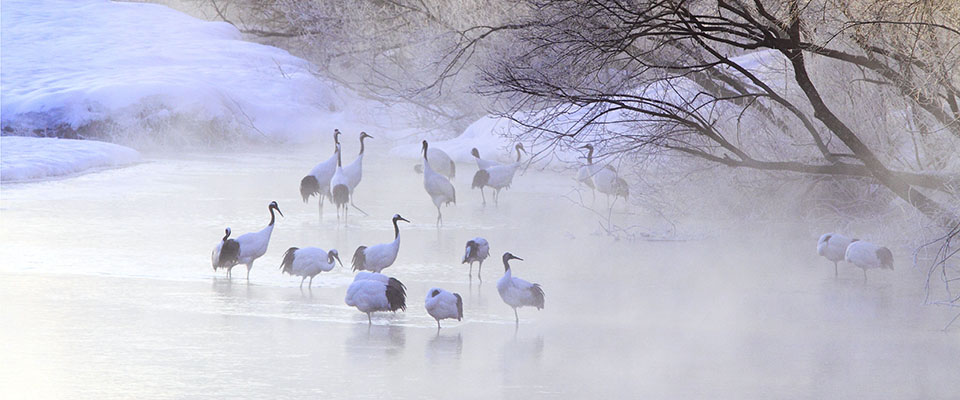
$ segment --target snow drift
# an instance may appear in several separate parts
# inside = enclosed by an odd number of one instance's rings
[[[0,181],[5,182],[27,181],[78,173],[91,169],[123,166],[140,161],[140,154],[131,148],[104,142],[89,140],[3,136],[0,140]]]
[[[117,3],[101,0],[5,0],[1,17],[3,58],[0,80],[2,88],[2,126],[5,133],[61,136],[97,137],[128,144],[213,142],[231,138],[299,142],[313,139],[317,133],[331,129],[340,115],[333,86],[311,74],[311,64],[278,48],[242,41],[240,32],[228,23],[202,21],[164,6],[139,3]]]

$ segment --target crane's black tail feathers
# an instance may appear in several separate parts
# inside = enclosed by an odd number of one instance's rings
[[[534,298],[534,302],[532,305],[536,307],[538,310],[544,308],[545,300],[545,296],[541,286],[538,284],[533,284],[533,286],[530,290]]]
[[[292,271],[294,259],[294,253],[300,248],[296,247],[291,247],[284,253],[284,257],[280,268],[281,268],[282,272],[292,275]]]
[[[877,256],[881,262],[881,265],[885,268],[892,270],[894,269],[893,264],[893,256],[891,251],[885,247],[881,247],[877,252]]]
[[[405,310],[406,307],[405,302],[406,295],[404,285],[392,277],[386,287],[386,295],[388,302],[390,311]]]
[[[484,170],[485,169],[480,169],[474,174],[471,186],[472,189],[481,188],[486,185],[489,181],[490,176],[488,171]]]
[[[459,293],[454,293],[454,295],[457,299],[457,303],[458,317],[457,316],[458,321],[461,321],[463,317],[463,303],[462,298]]]
[[[239,257],[240,247],[238,242],[233,239],[227,239],[222,244],[217,268],[229,268],[235,265],[239,262]]]
[[[335,204],[342,205],[346,205],[349,201],[349,188],[345,185],[336,185],[332,190],[332,199]]]
[[[320,188],[319,183],[316,178],[312,175],[307,175],[301,180],[300,187],[300,192],[304,202],[307,203],[309,198],[314,195],[319,195]]]
[[[395,278],[390,277],[388,281],[388,286],[390,286],[394,287],[398,289],[405,294],[406,292],[406,288],[404,284]]]
[[[366,250],[367,246],[359,246],[356,250],[352,258],[352,271],[364,270],[365,262],[365,255],[364,251]]]

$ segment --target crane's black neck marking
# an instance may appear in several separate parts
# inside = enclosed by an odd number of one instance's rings
[[[510,271],[509,258],[507,258],[506,255],[503,259],[504,269],[505,267],[505,272],[506,272]]]
[[[471,240],[467,242],[468,252],[468,259],[470,258],[474,258],[478,256],[478,245],[475,241]]]
[[[222,239],[222,241],[226,241],[229,237],[231,233],[231,232],[230,228],[226,228],[225,231],[225,235]]]
[[[339,145],[337,148],[336,154],[337,152],[337,163],[338,167],[342,167],[342,160],[341,153],[342,153],[339,148]]]
[[[440,294],[439,290],[434,289],[431,293],[431,297],[435,297]]]
[[[269,226],[270,226],[274,225],[275,221],[274,209],[271,205],[269,208],[269,210],[271,215],[271,219],[268,225]]]
[[[365,148],[364,143],[364,139],[368,136],[364,135],[361,135],[360,138],[360,142],[361,146],[360,150],[359,155],[363,155],[364,153]]]
[[[393,225],[395,229],[395,239],[397,239],[399,235],[398,219],[397,218],[393,218]]]
[[[588,165],[592,165],[593,163],[592,157],[594,152],[594,150],[592,146],[589,146],[588,149],[588,153],[587,157]]]
[[[517,158],[517,162],[520,162],[521,160],[521,147],[519,144],[516,146]]]

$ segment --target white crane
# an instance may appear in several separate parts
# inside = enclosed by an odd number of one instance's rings
[[[596,188],[593,179],[593,177],[599,170],[598,166],[593,163],[593,158],[594,148],[590,143],[580,147],[588,150],[587,159],[587,164],[582,166],[578,170],[576,180],[580,183],[590,188],[595,200],[595,190]]]
[[[427,157],[435,172],[436,172],[446,177],[450,180],[454,180],[456,170],[455,163],[447,153],[440,149],[432,146],[427,153]],[[417,164],[414,168],[416,172],[423,173],[423,165]]]
[[[340,150],[338,136],[342,133],[337,129],[334,130],[335,152],[331,157],[315,166],[301,181],[300,190],[304,203],[308,203],[309,198],[314,195],[318,196],[319,211],[321,219],[323,214],[323,203],[325,197],[331,197],[329,183],[336,169]]]
[[[371,246],[359,246],[354,253],[352,260],[353,271],[368,271],[379,272],[393,264],[397,257],[399,250],[400,243],[398,221],[411,222],[397,214],[392,217],[392,222],[395,229],[395,239],[389,243],[383,243]]]
[[[505,275],[498,280],[497,287],[500,296],[505,303],[513,308],[515,312],[516,323],[519,324],[519,320],[517,309],[524,306],[531,306],[535,307],[539,310],[544,308],[544,292],[539,284],[529,282],[519,278],[513,277],[509,262],[510,259],[524,260],[515,256],[508,252],[505,252],[502,257],[505,270]]]
[[[306,247],[302,248],[292,247],[285,252],[281,267],[282,272],[290,275],[301,276],[300,288],[302,289],[302,284],[307,277],[311,278],[309,279],[308,288],[312,288],[312,281],[314,277],[322,272],[327,272],[331,271],[338,261],[342,266],[337,249],[332,249],[326,252],[324,249],[315,247]]]
[[[872,243],[858,240],[851,243],[847,246],[845,253],[845,260],[861,268],[864,274],[864,282],[867,281],[866,269],[888,269],[893,270],[893,254],[889,249]]]
[[[610,165],[606,165],[593,175],[593,180],[596,190],[607,195],[608,205],[612,195],[615,201],[617,197],[622,197],[627,201],[629,194],[629,186],[623,178],[619,177],[618,173],[614,167]]]
[[[482,282],[481,274],[483,261],[488,257],[490,248],[487,240],[481,237],[477,237],[466,242],[465,249],[465,253],[462,259],[462,263],[469,263],[470,267],[469,276],[472,276],[472,266],[474,262],[479,262],[478,277]]]
[[[483,200],[483,204],[485,204],[485,197],[483,194],[483,187],[488,186],[494,189],[494,200],[498,205],[498,198],[500,190],[510,187],[515,174],[521,165],[521,151],[525,151],[523,145],[519,143],[515,146],[517,153],[517,158],[516,162],[509,164],[493,166],[485,169],[478,170],[474,177],[472,185],[473,188],[480,187]]]
[[[350,192],[350,205],[367,216],[367,213],[355,206],[353,199],[355,190],[362,178],[362,166],[365,149],[364,139],[369,138],[373,139],[373,137],[362,131],[360,135],[360,151],[356,159],[349,165],[343,168],[343,172],[347,178],[347,182]]]
[[[249,280],[249,273],[256,259],[264,255],[267,250],[274,226],[275,222],[274,210],[282,216],[283,216],[276,201],[272,201],[268,207],[271,217],[269,224],[261,230],[257,232],[247,233],[237,237],[236,241],[239,245],[239,249],[238,264],[245,264],[247,268],[247,272],[246,279]]]
[[[348,179],[342,166],[342,158],[339,144],[337,144],[337,165],[329,183],[332,195],[332,201],[335,205],[337,209],[337,216],[339,221],[342,210],[344,221],[346,221],[350,196],[350,191]]]
[[[487,160],[482,159],[477,148],[471,148],[471,155],[474,157],[479,170],[486,169],[495,166],[500,165],[497,161]]]
[[[831,232],[821,235],[818,241],[817,250],[817,254],[826,258],[835,264],[835,277],[838,277],[838,270],[837,266],[839,261],[844,261],[846,250],[850,243],[859,240],[857,239],[852,239],[841,234]]]
[[[424,188],[431,198],[438,211],[437,225],[442,224],[442,214],[440,209],[441,205],[451,203],[456,204],[456,198],[455,189],[448,179],[444,176],[434,171],[431,163],[428,158],[428,143],[425,139],[422,143],[422,149],[424,160]]]
[[[454,293],[438,288],[431,288],[427,293],[425,301],[425,307],[429,315],[433,317],[437,322],[438,330],[440,329],[440,319],[451,319],[455,318],[460,322],[463,317],[463,305],[462,298],[458,293]]]
[[[366,313],[368,317],[368,324],[373,323],[370,316],[372,312],[405,310],[405,286],[397,279],[377,273],[369,273],[361,272],[356,275],[354,280],[348,288],[345,298],[345,303],[349,306],[355,307],[360,311]]]
[[[212,253],[212,260],[213,270],[226,269],[228,279],[231,275],[230,272],[234,266],[238,264],[239,250],[239,245],[237,241],[228,237],[231,235],[231,228],[227,227],[225,230],[225,235],[219,243],[215,247]]]

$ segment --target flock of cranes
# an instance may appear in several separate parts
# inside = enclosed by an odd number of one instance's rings
[[[406,310],[406,286],[395,278],[383,274],[384,270],[394,264],[400,250],[400,222],[411,222],[396,213],[391,220],[395,233],[393,241],[368,246],[362,245],[355,250],[351,261],[352,271],[356,273],[353,282],[348,286],[344,302],[368,315],[368,323],[372,323],[371,314],[375,312],[394,312]],[[347,166],[343,166],[340,130],[334,129],[334,153],[327,159],[319,163],[300,181],[300,193],[305,204],[311,197],[318,196],[318,205],[322,218],[323,204],[327,199],[336,206],[338,220],[346,221],[349,206],[362,211],[354,205],[354,191],[362,179],[362,166],[365,147],[364,140],[374,138],[363,131],[359,136],[360,151],[355,160]],[[212,251],[212,263],[214,271],[225,270],[228,279],[234,266],[242,264],[247,266],[247,281],[255,260],[266,253],[276,221],[275,212],[283,216],[276,201],[269,203],[270,222],[265,228],[230,239],[231,229],[226,227],[225,235]],[[451,181],[455,176],[456,165],[449,156],[441,150],[433,148],[424,140],[421,147],[422,157],[423,186],[437,209],[437,225],[443,224],[441,205],[456,204],[456,191]],[[300,289],[306,280],[310,289],[315,276],[333,270],[338,263],[343,267],[338,250],[313,247],[290,247],[285,252],[280,267],[281,273],[301,277]],[[528,306],[544,309],[544,292],[540,285],[513,276],[508,261],[521,259],[508,252],[503,254],[504,274],[496,285],[502,300],[514,310],[516,323],[520,324],[517,309]],[[479,188],[485,205],[484,186],[493,189],[496,203],[502,189],[509,188],[521,163],[523,145],[517,144],[517,162],[502,165],[498,163],[480,159],[478,151],[474,148],[473,153],[477,160],[478,170],[474,177],[474,187]],[[440,288],[430,288],[425,299],[425,307],[429,315],[436,320],[439,330],[441,319],[463,319],[463,300],[460,295]],[[473,277],[472,268],[474,263],[479,263],[478,280],[481,274],[483,261],[490,256],[490,244],[485,238],[477,237],[466,242],[461,263],[470,265],[469,278]]]

